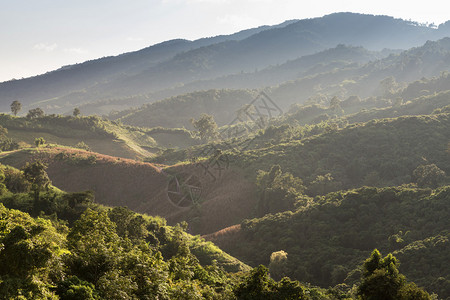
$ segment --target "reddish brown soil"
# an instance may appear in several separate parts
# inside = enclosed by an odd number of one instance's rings
[[[27,162],[38,158],[48,163],[47,171],[54,186],[68,192],[91,190],[95,192],[95,202],[110,206],[126,206],[135,211],[152,215],[159,215],[167,219],[170,225],[184,220],[188,221],[190,232],[196,234],[207,234],[238,223],[243,219],[252,217],[257,201],[256,186],[246,179],[239,168],[231,167],[223,172],[220,177],[216,174],[215,180],[200,167],[193,165],[180,165],[165,169],[161,172],[161,166],[120,158],[80,150],[63,148],[54,148],[50,149],[42,149],[40,153],[17,161],[14,166],[20,168]],[[178,207],[168,198],[168,187],[169,179],[175,174],[194,174],[201,187],[201,196],[197,205],[189,207]],[[97,156],[95,164],[78,163],[73,159],[56,159],[55,156],[61,152],[77,157]]]
[[[204,235],[202,236],[205,240],[210,241],[217,245],[217,246],[225,251],[229,251],[236,248],[236,243],[244,239],[242,230],[240,225],[234,225],[229,227],[228,227],[218,231],[211,234]]]

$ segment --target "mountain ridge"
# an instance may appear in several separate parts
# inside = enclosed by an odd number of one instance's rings
[[[78,66],[67,66],[57,71],[26,79],[0,83],[0,110],[6,111],[10,102],[18,99],[25,105],[36,105],[39,101],[46,100],[76,92],[73,97],[68,97],[67,110],[74,106],[100,99],[108,99],[147,93],[187,84],[193,81],[208,79],[261,68],[280,63],[332,47],[343,43],[348,45],[384,48],[397,48],[415,46],[429,39],[433,40],[449,33],[449,26],[441,26],[436,29],[385,16],[378,16],[349,13],[337,13],[318,18],[289,21],[274,26],[257,28],[232,35],[197,40],[197,47],[196,41],[176,40],[158,44],[138,51],[117,56],[87,62]],[[132,59],[151,50],[153,54],[144,61]],[[86,73],[83,68],[92,67],[91,73]],[[51,112],[55,108],[48,104],[47,110]],[[98,64],[105,64],[101,68]]]

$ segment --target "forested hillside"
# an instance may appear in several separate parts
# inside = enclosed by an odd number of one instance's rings
[[[133,52],[72,65],[36,77],[0,83],[0,159],[0,299],[266,299],[395,300],[450,299],[450,22],[435,26],[388,17],[346,13],[337,13],[318,18],[291,21],[193,41],[176,39]]]
[[[422,299],[431,299],[428,294],[413,284],[406,282],[403,275],[398,274],[396,259],[390,255],[381,260],[380,252],[374,251],[363,267],[368,273],[363,275],[361,285],[354,291],[335,289],[325,290],[303,285],[285,278],[277,282],[270,278],[267,269],[262,266],[249,271],[249,267],[218,249],[211,243],[184,233],[186,222],[173,227],[167,226],[164,219],[137,214],[123,207],[109,208],[92,204],[92,194],[88,192],[68,194],[52,187],[45,172],[45,165],[36,162],[26,166],[23,171],[1,166],[2,177],[0,202],[0,261],[3,267],[0,272],[0,295],[5,298],[48,299],[143,299],[150,298],[173,299],[332,299],[354,295],[372,295],[387,293],[383,289],[370,287],[372,271],[386,268],[386,262],[394,273],[394,277],[384,276],[384,280],[400,283],[388,291],[404,298],[407,294],[420,295]],[[277,271],[271,271],[274,277]]]
[[[342,282],[351,285],[360,277],[359,263],[376,247],[383,252],[393,252],[405,265],[400,266],[400,271],[404,272],[407,277],[432,291],[438,292],[443,298],[450,297],[450,275],[446,266],[450,257],[448,205],[449,187],[435,190],[414,188],[405,186],[388,188],[364,188],[333,193],[315,198],[294,212],[286,212],[245,221],[241,225],[239,230],[228,234],[210,236],[221,248],[251,265],[268,264],[271,253],[284,249],[288,258],[280,276],[288,276],[301,281],[326,286],[332,286]]]

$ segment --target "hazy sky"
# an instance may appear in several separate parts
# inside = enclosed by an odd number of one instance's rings
[[[67,65],[105,56],[114,55],[143,48],[159,42],[175,38],[194,39],[222,34],[227,34],[252,27],[277,24],[289,19],[299,19],[323,16],[330,13],[346,11],[362,13],[387,15],[422,22],[440,24],[450,19],[450,4],[445,0],[410,1],[380,0],[376,1],[354,0],[315,0],[311,1],[293,0],[63,0],[0,0],[0,81],[40,74]]]

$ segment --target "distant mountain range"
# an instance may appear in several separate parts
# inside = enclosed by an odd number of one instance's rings
[[[194,41],[180,40],[172,40],[137,51],[113,57],[107,57],[61,68],[39,76],[0,83],[0,111],[9,111],[9,105],[14,99],[23,103],[23,110],[39,106],[49,113],[59,113],[68,112],[75,107],[101,101],[146,95],[149,103],[163,98],[203,89],[198,82],[216,80],[214,88],[226,88],[231,75],[244,74],[272,67],[266,74],[258,72],[259,80],[248,81],[242,76],[237,78],[253,88],[260,88],[280,83],[284,80],[293,80],[306,71],[321,62],[320,57],[311,55],[335,47],[340,44],[361,46],[371,51],[379,51],[385,49],[406,49],[424,44],[428,40],[436,40],[450,35],[450,22],[442,24],[437,28],[425,26],[412,22],[385,16],[378,16],[349,13],[337,13],[318,18],[288,21],[275,26],[265,26],[239,32],[235,34],[202,39]],[[365,58],[353,59],[352,62],[360,63],[379,58],[393,52],[384,50],[384,52],[372,53],[367,52]],[[139,103],[121,103],[120,108],[132,107]],[[183,88],[197,82],[190,90]],[[299,62],[295,59],[310,55]],[[92,111],[83,111],[86,115]]]

